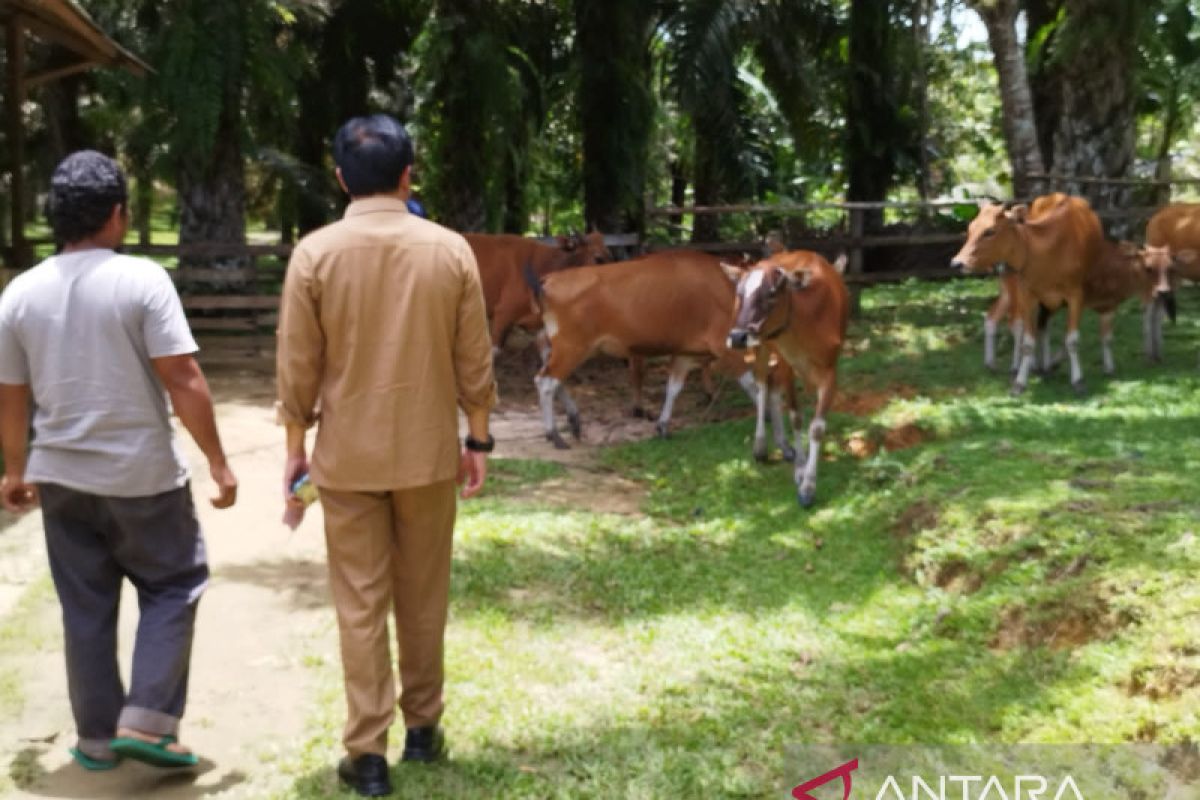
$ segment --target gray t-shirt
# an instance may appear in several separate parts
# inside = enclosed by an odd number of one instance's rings
[[[198,349],[187,324],[179,298],[166,271],[155,262],[96,249],[52,257],[14,279],[0,296],[0,384],[30,384],[34,403],[32,444],[25,479],[32,483],[53,483],[93,494],[118,497],[145,497],[179,488],[188,482],[187,466],[175,440],[166,393],[153,368],[152,358],[195,353]]]

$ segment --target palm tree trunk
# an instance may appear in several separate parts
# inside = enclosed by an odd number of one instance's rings
[[[882,0],[851,0],[849,23],[849,68],[846,119],[846,167],[848,175],[847,199],[851,201],[882,201],[892,181],[894,166],[894,153],[887,143],[877,140],[878,126],[890,124],[890,110],[893,105],[887,73],[893,67],[887,63],[891,31],[890,18],[890,3]],[[882,210],[865,211],[864,227],[868,232],[882,227]]]
[[[575,0],[575,12],[580,71],[579,104],[582,126],[585,215],[587,224],[606,232],[629,232],[644,230],[644,197],[647,162],[653,118],[652,74],[649,41],[657,4],[636,0]]]
[[[1069,175],[1124,178],[1133,162],[1136,140],[1134,80],[1136,73],[1137,22],[1142,10],[1124,0],[1066,0],[1067,24],[1072,26],[1071,47],[1063,54],[1064,84],[1062,113],[1054,137],[1054,162],[1056,171]],[[1125,204],[1129,190],[1113,186],[1082,185],[1078,188],[1099,210]]]
[[[1016,197],[1029,198],[1037,187],[1027,176],[1044,172],[1044,165],[1039,148],[1032,96],[1026,69],[1025,51],[1018,39],[1015,24],[1019,8],[1019,0],[971,0],[972,7],[979,13],[987,29],[989,42],[998,76],[1002,107],[1003,129],[1013,175],[1013,192]]]
[[[180,244],[203,243],[245,243],[245,181],[241,140],[241,115],[236,92],[227,92],[212,153],[206,162],[185,161],[180,168],[178,175],[178,192],[180,207]],[[200,259],[181,259],[181,266],[212,266],[231,269],[243,266],[242,260],[234,258]]]

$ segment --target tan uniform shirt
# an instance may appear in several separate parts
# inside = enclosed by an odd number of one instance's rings
[[[409,213],[403,201],[387,196],[352,201],[343,220],[307,235],[293,251],[283,290],[277,352],[278,412],[283,423],[308,427],[320,419],[311,465],[312,480],[320,487],[351,491],[384,491],[422,486],[456,477],[459,462],[457,412],[491,408],[496,400],[491,351],[478,268],[471,251],[462,236]]]

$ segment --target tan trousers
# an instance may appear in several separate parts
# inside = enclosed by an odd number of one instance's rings
[[[446,481],[427,486],[390,492],[350,492],[319,488],[325,521],[330,583],[338,620],[348,713],[343,742],[351,758],[368,753],[386,756],[388,731],[395,718],[396,695],[387,630],[387,615],[394,608],[399,648],[400,704],[406,727],[422,727],[437,723],[443,711],[443,642],[447,616],[452,539],[456,510],[455,481]]]

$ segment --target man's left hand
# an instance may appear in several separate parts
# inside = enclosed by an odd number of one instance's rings
[[[24,476],[5,474],[0,483],[0,501],[5,509],[16,514],[22,514],[32,510],[38,505],[38,498],[36,486],[25,482]]]

